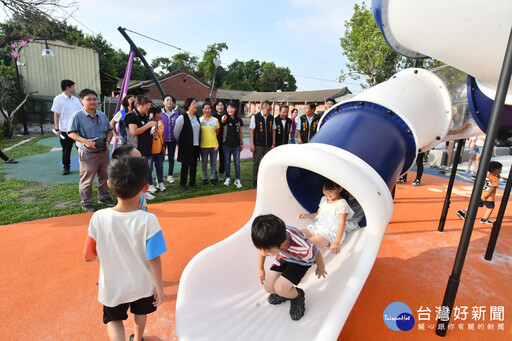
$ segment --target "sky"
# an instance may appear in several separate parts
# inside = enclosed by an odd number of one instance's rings
[[[362,92],[360,83],[365,81],[348,78],[344,83],[339,83],[338,78],[343,71],[348,72],[346,65],[347,61],[338,40],[345,32],[345,21],[349,20],[353,14],[354,4],[364,2],[360,0],[219,0],[215,1],[197,0],[176,1],[150,0],[143,1],[129,0],[120,1],[104,0],[75,0],[76,6],[62,10],[57,10],[52,15],[66,20],[68,24],[76,26],[87,34],[100,34],[115,47],[128,52],[129,45],[116,28],[120,26],[180,48],[201,58],[206,46],[215,43],[225,42],[230,48],[222,52],[219,58],[225,68],[235,60],[247,61],[251,59],[262,61],[273,62],[278,66],[289,68],[296,79],[298,90],[316,90],[340,88],[346,86],[354,93]],[[148,62],[157,57],[169,57],[181,51],[128,32],[133,41],[147,52],[146,58]]]

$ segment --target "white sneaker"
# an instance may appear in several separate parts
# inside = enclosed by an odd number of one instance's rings
[[[157,190],[155,186],[154,185],[150,185],[149,189],[147,190],[151,193],[155,193]]]
[[[167,176],[167,181],[172,184],[176,183],[175,182],[175,181],[172,175],[168,175],[170,176]]]
[[[159,191],[165,191],[166,189],[166,188],[163,183],[158,183],[156,187]]]
[[[229,186],[231,182],[230,178],[226,178],[225,183],[224,181],[224,186]]]
[[[242,188],[242,185],[240,180],[238,179],[236,179],[234,183],[234,185],[238,188]]]
[[[145,198],[148,200],[152,200],[156,197],[151,194],[152,193],[147,192],[145,193],[144,194]]]

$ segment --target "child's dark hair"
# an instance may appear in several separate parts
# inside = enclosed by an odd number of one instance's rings
[[[111,158],[113,160],[118,159],[124,156],[130,156],[131,152],[135,149],[133,146],[129,145],[118,146],[112,153]]]
[[[495,170],[500,169],[504,166],[499,162],[495,161],[491,161],[489,162],[488,171],[491,172]]]
[[[324,188],[328,190],[335,190],[341,188],[341,186],[335,182],[327,178],[324,178],[322,182],[323,189]],[[341,193],[341,197],[346,200],[350,199],[349,198],[349,193],[344,189],[342,189]]]
[[[257,249],[264,250],[269,250],[275,247],[279,248],[286,239],[286,224],[279,218],[272,214],[267,214],[265,215],[261,215],[255,218],[252,224],[251,237],[254,245]]]
[[[148,183],[149,170],[149,166],[143,158],[131,156],[123,156],[119,158],[112,160],[108,170],[108,174],[110,182],[110,187],[117,197],[123,199],[129,199],[135,197],[144,187]]]

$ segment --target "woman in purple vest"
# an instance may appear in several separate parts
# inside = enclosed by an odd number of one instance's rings
[[[174,128],[176,124],[176,121],[180,114],[179,108],[176,104],[176,101],[174,97],[170,95],[165,95],[163,99],[164,108],[162,110],[161,120],[164,126],[164,135],[163,133],[165,148],[167,148],[167,153],[169,164],[169,168],[168,172],[167,181],[172,184],[176,181],[173,179],[174,163],[174,159],[177,142],[177,140],[174,135]]]

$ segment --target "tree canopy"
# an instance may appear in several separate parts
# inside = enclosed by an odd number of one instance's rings
[[[364,88],[375,85],[387,80],[396,73],[402,69],[413,66],[413,60],[401,56],[388,46],[382,34],[374,21],[371,11],[364,2],[360,5],[354,4],[354,13],[351,19],[345,22],[345,32],[344,36],[340,38],[340,43],[344,53],[350,61],[346,64],[348,72],[342,69],[341,72],[340,81],[344,81],[349,73],[353,79],[365,78],[366,83],[360,85]],[[442,65],[442,63],[433,59],[426,59],[417,61],[419,67],[430,68]]]

